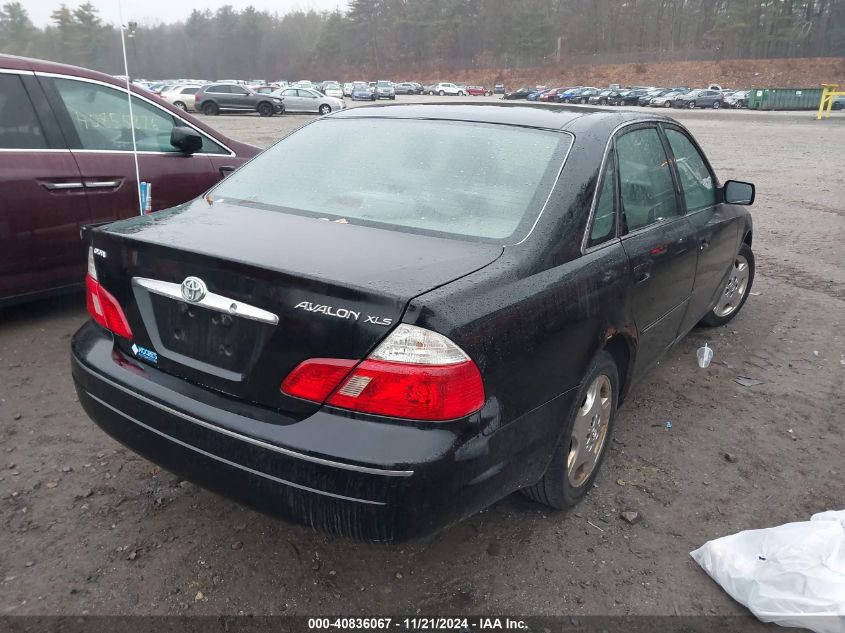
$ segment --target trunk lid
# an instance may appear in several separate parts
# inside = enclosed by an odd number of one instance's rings
[[[134,335],[133,341],[117,340],[123,351],[174,375],[242,399],[301,416],[315,411],[316,405],[284,396],[278,389],[283,379],[301,362],[312,357],[363,359],[400,319],[409,299],[484,267],[502,255],[499,246],[331,222],[217,202],[213,206],[202,200],[167,211],[115,223],[94,232],[92,238],[100,281],[123,305]],[[186,300],[181,283],[189,277],[202,281],[185,291],[207,292],[199,303]]]

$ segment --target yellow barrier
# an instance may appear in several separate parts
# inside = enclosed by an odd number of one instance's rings
[[[816,119],[829,118],[833,102],[836,97],[845,96],[845,91],[840,91],[838,84],[822,84],[823,90],[821,99]]]

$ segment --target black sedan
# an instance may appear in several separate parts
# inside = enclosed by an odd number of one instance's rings
[[[536,92],[536,88],[526,87],[528,86],[524,86],[513,91],[503,94],[502,99],[509,100],[527,99],[528,95]]]
[[[721,326],[738,314],[754,281],[751,216],[740,206],[753,203],[754,186],[732,180],[722,185],[688,130],[669,118],[564,107],[445,104],[356,108],[333,113],[292,133],[190,204],[90,230],[87,296],[91,318],[72,339],[72,373],[81,404],[94,421],[117,440],[176,474],[267,512],[335,534],[390,542],[437,531],[518,490],[552,508],[569,508],[589,492],[610,444],[617,410],[639,378],[695,325]],[[394,148],[360,161],[359,138]],[[509,147],[529,148],[514,162]],[[330,143],[333,152],[312,152]]]

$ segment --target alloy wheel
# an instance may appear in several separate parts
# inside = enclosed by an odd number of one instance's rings
[[[576,415],[570,440],[570,447],[567,462],[567,475],[569,483],[574,489],[582,486],[591,476],[597,465],[606,441],[611,417],[613,397],[612,384],[607,375],[601,374],[594,379],[587,392],[585,398]]]
[[[727,283],[716,305],[713,309],[713,313],[717,316],[723,318],[729,316],[738,309],[742,302],[748,287],[749,275],[749,264],[745,257],[741,255],[737,255],[729,276]]]

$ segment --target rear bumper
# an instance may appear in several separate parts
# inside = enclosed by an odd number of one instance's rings
[[[569,393],[510,424],[500,427],[497,411],[486,411],[460,423],[419,425],[351,415],[324,408],[302,421],[236,401],[176,378],[125,355],[115,347],[111,335],[89,321],[72,340],[72,372],[80,402],[93,421],[116,440],[164,468],[198,484],[271,515],[337,535],[372,541],[398,541],[430,534],[473,513],[539,478],[550,458],[562,409],[570,407]]]

